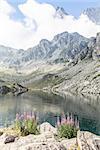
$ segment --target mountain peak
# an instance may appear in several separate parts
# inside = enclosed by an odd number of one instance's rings
[[[56,17],[63,19],[65,15],[68,15],[64,9],[65,8],[59,7],[57,7],[56,10]]]
[[[100,25],[100,7],[93,7],[95,8],[91,7],[93,8],[87,8],[87,9],[83,11],[83,14],[88,16],[89,19],[93,22],[99,25]]]

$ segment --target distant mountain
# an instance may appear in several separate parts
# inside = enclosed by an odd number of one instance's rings
[[[75,59],[84,59],[86,57],[92,57],[92,54],[93,48],[92,48],[95,43],[95,38],[92,38],[88,39],[75,32],[76,33],[71,33],[66,32],[56,35],[52,41],[49,41],[45,39],[41,40],[39,44],[38,45],[34,47],[29,49],[23,53],[22,57],[19,58],[22,58],[18,60],[21,62],[25,62],[24,63],[32,60],[36,61],[40,61],[40,60],[44,61],[55,62],[60,62],[60,60],[65,61],[71,61]]]
[[[17,49],[9,48],[11,47],[6,47],[1,45],[0,48],[0,60],[3,60],[5,58],[11,57],[12,54],[13,56],[17,54],[18,50]]]
[[[100,7],[95,7],[97,8],[88,8],[85,10],[83,12],[84,15],[87,15],[90,20],[99,25],[100,25]]]
[[[24,50],[20,50],[9,47],[7,47],[0,45],[0,65],[1,67],[5,66],[6,67],[10,67],[15,66],[19,64],[18,61],[18,59],[22,56],[22,52],[24,52]]]
[[[56,17],[63,19],[65,15],[68,15],[64,9],[64,8],[61,7],[57,7],[56,10],[55,18]]]
[[[53,60],[62,58],[70,60],[68,59],[74,59],[76,55],[80,52],[87,46],[88,40],[88,39],[82,36],[77,33],[69,34],[71,33],[65,32],[60,34],[59,34],[55,36],[53,40],[51,42],[47,40],[44,40],[46,39],[40,41],[39,45],[38,45],[35,47],[28,49],[24,54],[22,58],[25,61],[33,59],[34,60],[49,60],[53,61]]]
[[[27,62],[28,64],[31,60],[32,65],[34,61],[57,62],[63,62],[76,60],[81,59],[81,60],[85,58],[92,57],[92,53],[94,50],[93,57],[94,58],[100,57],[99,56],[99,52],[98,47],[100,39],[100,33],[99,35],[98,33],[96,38],[89,38],[91,39],[86,38],[75,32],[76,33],[71,33],[66,32],[56,35],[52,41],[49,41],[45,39],[42,39],[37,46],[27,49],[26,51],[22,49],[19,49],[19,50],[8,47],[2,46],[1,44],[0,49],[0,66],[9,67],[17,67],[21,66],[22,68]],[[90,20],[99,25],[100,25],[100,7],[96,8],[89,8],[84,11],[83,12],[84,15],[87,15]],[[57,7],[56,9],[55,16],[53,17],[57,17],[61,19],[68,15],[62,7]]]
[[[100,31],[98,34],[97,32],[96,41],[96,42],[93,53],[93,59],[99,60],[100,62]]]
[[[2,57],[2,59],[0,59],[0,62],[3,65],[5,65],[9,67],[23,66],[24,64],[29,62],[32,61],[44,61],[53,62],[70,61],[76,59],[82,59],[89,55],[89,58],[92,52],[91,44],[92,46],[95,41],[95,38],[88,39],[82,36],[77,33],[70,33],[66,32],[56,35],[52,41],[49,41],[45,39],[41,40],[39,44],[36,46],[25,51],[23,50],[18,50],[6,47],[0,46],[0,58]]]

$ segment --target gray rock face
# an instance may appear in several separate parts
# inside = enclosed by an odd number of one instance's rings
[[[17,49],[9,48],[11,47],[6,47],[1,45],[0,48],[0,60],[5,57],[5,58],[9,56],[9,58],[12,54],[13,56],[16,55],[18,50]]]
[[[50,43],[48,40],[44,40],[40,41],[39,45],[38,45],[35,47],[28,49],[24,54],[22,58],[25,61],[34,59],[35,60],[48,60],[52,61],[60,58],[69,59],[74,59],[76,55],[80,52],[85,48],[87,47],[87,44],[89,40],[82,36],[77,33],[69,34],[68,32],[64,32],[64,33],[59,34],[55,36],[53,40]]]
[[[66,60],[74,59],[83,49],[87,47],[87,44],[89,40],[86,38],[85,38],[77,33],[69,34],[71,33],[65,32],[60,34],[59,34],[55,36],[52,42],[53,50],[53,52],[50,52],[50,55],[48,55],[50,59],[51,60],[55,60],[60,58],[60,59],[62,58]]]
[[[97,51],[97,48],[98,50],[100,45],[99,42],[99,32],[97,35],[97,39],[93,38],[88,39],[82,36],[77,33],[71,33],[66,32],[56,35],[52,41],[49,41],[45,39],[41,40],[39,44],[36,46],[25,51],[23,50],[16,50],[14,49],[1,46],[0,47],[0,58],[3,58],[1,59],[0,60],[0,64],[9,67],[23,67],[25,64],[26,63],[34,61],[57,62],[64,62],[69,61],[76,60],[80,59],[81,60],[85,58],[89,58],[92,57],[92,53],[94,49],[95,46]],[[96,47],[95,45],[96,42]],[[97,55],[99,55],[98,53]]]
[[[51,42],[47,40],[41,40],[39,44],[36,46],[27,50],[28,51],[20,50],[15,51],[15,53],[11,52],[14,50],[10,49],[10,52],[11,56],[9,56],[7,52],[6,57],[6,59],[4,54],[1,55],[3,59],[3,63],[7,65],[7,64],[12,67],[17,66],[19,66],[25,64],[26,62],[33,61],[38,61],[42,60],[49,61],[54,61],[58,59],[63,59],[68,60],[73,59],[79,55],[80,53],[84,53],[83,55],[87,53],[88,49],[88,45],[89,39],[86,38],[82,36],[77,33],[73,33],[71,34],[67,32],[66,32],[59,34],[55,36],[53,40]],[[1,48],[2,50],[2,47]]]
[[[93,59],[96,60],[100,60],[100,33],[97,33],[96,42],[93,53]]]
[[[97,8],[87,8],[84,12],[83,10],[83,14],[87,15],[90,20],[99,25],[100,25],[100,7],[95,7]]]
[[[7,66],[11,67],[18,66],[20,63],[18,59],[22,56],[24,50],[18,50],[10,47],[6,47],[1,45],[0,48],[0,62],[1,66],[5,66],[9,67]]]

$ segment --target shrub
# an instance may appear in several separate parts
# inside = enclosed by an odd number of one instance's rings
[[[21,114],[16,114],[15,127],[16,130],[20,131],[21,135],[24,136],[28,135],[29,134],[35,134],[35,135],[39,133],[38,124],[37,118],[36,115],[31,113],[29,114],[25,112],[24,114],[20,115]]]
[[[60,138],[64,137],[69,139],[77,136],[77,132],[79,129],[79,122],[77,118],[74,119],[71,114],[71,116],[70,117],[68,113],[67,117],[63,114],[61,117],[61,121],[59,117],[57,119],[57,130],[58,128],[57,132],[58,130],[58,135]]]

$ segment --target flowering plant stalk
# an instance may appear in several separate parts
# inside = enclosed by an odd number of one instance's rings
[[[38,121],[37,117],[35,113],[31,112],[30,113],[24,112],[24,113],[20,115],[21,114],[16,114],[15,126],[16,130],[19,130],[20,131],[22,136],[24,136],[30,134],[38,134],[39,132],[38,125]]]
[[[63,113],[60,119],[60,117],[57,117],[57,123],[58,135],[60,138],[64,137],[69,139],[77,136],[77,132],[79,129],[79,122],[77,118],[75,116],[75,119],[72,115],[72,113],[70,116],[68,112],[67,116]]]

